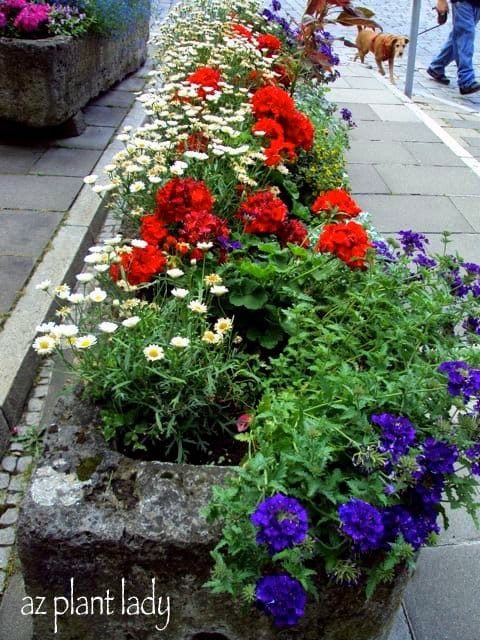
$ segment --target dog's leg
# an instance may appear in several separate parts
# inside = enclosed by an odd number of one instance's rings
[[[383,67],[382,60],[377,58],[376,60],[378,68],[379,71],[382,76],[385,76],[385,71]]]
[[[395,85],[394,75],[393,74],[394,62],[394,58],[389,58],[388,62],[389,64],[389,74],[390,80],[393,85]]]

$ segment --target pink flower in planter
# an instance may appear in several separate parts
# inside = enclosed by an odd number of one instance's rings
[[[14,21],[14,27],[20,31],[29,32],[33,32],[39,29],[42,24],[48,20],[51,6],[43,5],[30,4],[19,12]]]
[[[247,414],[243,414],[239,416],[239,417],[236,424],[238,433],[239,432],[243,432],[249,429],[249,424],[253,418],[253,416]]]
[[[6,26],[7,20],[7,18],[5,14],[1,12],[0,13],[0,29],[2,29]]]
[[[20,11],[28,6],[27,0],[6,0],[0,4],[0,10],[4,13],[8,15],[10,14],[14,14]]]

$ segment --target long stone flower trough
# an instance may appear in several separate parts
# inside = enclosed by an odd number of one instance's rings
[[[132,460],[110,449],[101,437],[95,411],[72,396],[61,399],[57,407],[54,425],[49,431],[45,451],[33,476],[24,500],[19,520],[18,549],[28,594],[21,604],[24,615],[33,614],[34,640],[95,640],[110,638],[117,640],[262,640],[386,640],[409,575],[403,570],[391,585],[381,586],[369,601],[365,601],[362,588],[334,586],[326,580],[320,588],[320,600],[309,602],[305,616],[297,627],[278,630],[264,614],[228,597],[214,595],[204,587],[212,565],[209,552],[218,541],[220,532],[206,523],[199,512],[208,502],[213,484],[222,482],[229,471],[227,467],[199,466]]]
[[[0,37],[0,124],[12,123],[38,128],[58,126],[72,120],[90,100],[139,68],[146,61],[149,32],[149,15],[140,18],[128,34],[113,37],[102,37],[91,34],[76,38],[69,36],[58,36],[35,40]],[[81,118],[77,117],[78,126],[81,133]]]

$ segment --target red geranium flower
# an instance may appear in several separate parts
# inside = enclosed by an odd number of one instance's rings
[[[295,113],[289,114],[287,118],[284,122],[285,139],[293,144],[297,147],[301,147],[306,150],[308,150],[313,146],[314,132],[314,128],[309,118],[301,112],[297,111]]]
[[[200,98],[205,98],[207,93],[203,87],[210,87],[215,90],[219,90],[220,88],[218,83],[221,81],[221,74],[219,70],[208,67],[202,67],[187,77],[187,81],[193,84],[200,85],[197,94]]]
[[[122,266],[129,284],[134,285],[138,285],[146,283],[150,281],[165,268],[166,259],[160,250],[150,244],[143,248],[134,247],[131,253],[125,253],[121,254],[121,264],[113,264],[110,269],[110,274],[113,280],[117,281],[122,278]]]
[[[153,246],[159,246],[164,241],[168,234],[168,230],[156,215],[147,215],[142,218],[140,232],[141,239]]]
[[[365,229],[359,224],[353,221],[345,223],[330,224],[325,226],[316,246],[315,251],[334,254],[351,268],[365,268],[364,260],[366,256],[367,249],[372,246],[368,239]]]
[[[339,188],[321,193],[317,198],[311,207],[311,211],[316,214],[323,212],[330,212],[335,209],[338,210],[338,219],[356,217],[362,210],[344,189]]]
[[[199,210],[211,212],[213,208],[213,199],[208,188],[203,181],[197,181],[192,178],[174,178],[166,183],[158,191],[156,196],[157,206],[155,214],[164,225],[182,221],[189,212]]]
[[[246,201],[242,203],[236,215],[244,224],[244,232],[253,234],[278,233],[287,219],[288,209],[281,199],[273,195],[271,191],[268,190],[259,192],[248,197]]]
[[[282,44],[280,40],[274,36],[269,34],[262,34],[257,37],[257,49],[268,49],[268,54],[272,54],[281,50]]]
[[[308,230],[302,222],[296,219],[290,219],[277,233],[278,240],[283,248],[289,243],[305,247],[309,247],[310,243],[308,239]]]
[[[230,234],[230,231],[225,220],[207,211],[192,211],[185,216],[182,228],[179,233],[180,238],[185,242],[192,244],[199,242],[215,241],[220,236],[228,238]]]
[[[257,120],[264,117],[279,120],[282,118],[288,118],[288,114],[292,114],[296,111],[294,101],[286,91],[276,86],[267,86],[257,90],[251,99],[254,115]]]
[[[254,37],[253,36],[252,32],[242,25],[237,23],[232,23],[231,27],[236,33],[244,37],[249,40],[250,40]]]

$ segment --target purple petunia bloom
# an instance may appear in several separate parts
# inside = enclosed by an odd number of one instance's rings
[[[256,596],[259,607],[266,613],[272,616],[276,627],[283,627],[296,624],[304,614],[307,597],[305,592],[301,584],[298,580],[292,578],[287,574],[278,574],[280,575],[265,576],[258,581],[256,587]]]
[[[425,245],[429,243],[428,238],[423,234],[414,232],[411,230],[400,230],[399,233],[399,237],[403,250],[406,255],[412,255],[416,251],[421,253],[425,253]]]
[[[6,28],[5,27],[7,23],[7,19],[6,15],[2,12],[0,12],[0,29]]]
[[[438,372],[447,374],[448,378],[448,393],[453,396],[456,396],[461,394],[467,378],[463,372],[468,374],[469,370],[469,367],[467,363],[463,361],[445,361],[438,368]]]
[[[342,523],[342,532],[352,538],[354,545],[359,551],[364,552],[377,549],[381,546],[384,533],[384,528],[380,511],[375,507],[366,502],[352,497],[349,502],[339,506],[338,511],[339,516]]]
[[[480,442],[465,450],[465,455],[468,459],[472,461],[471,468],[473,475],[480,475]]]
[[[433,268],[437,266],[437,261],[434,259],[422,253],[420,253],[413,259],[413,263],[414,263],[422,267],[431,268]]]
[[[217,241],[223,250],[229,251],[242,248],[241,247],[241,242],[239,241],[231,241],[227,238],[223,236],[219,236],[218,238],[217,236]]]
[[[448,443],[437,440],[434,438],[430,437],[426,438],[422,446],[422,453],[417,456],[417,461],[424,472],[432,474],[452,474],[454,471],[454,465],[458,458],[459,453],[457,447]]]
[[[377,256],[385,259],[390,262],[394,262],[398,259],[391,250],[389,246],[386,242],[380,240],[376,240],[372,242],[372,244],[376,251]]]
[[[51,9],[50,5],[44,5],[30,4],[18,13],[14,21],[14,27],[20,31],[27,32],[32,32],[36,31],[48,20]]]
[[[280,11],[282,7],[280,2],[278,1],[280,0],[272,0],[272,3],[271,3],[273,11],[277,11],[276,12]]]
[[[480,318],[473,317],[469,317],[464,321],[463,326],[467,331],[471,331],[477,334],[478,335],[480,335]]]
[[[269,552],[272,555],[302,542],[306,537],[308,530],[308,516],[306,511],[296,499],[282,494],[275,494],[260,503],[250,518],[251,522],[260,529],[257,534],[256,539],[258,544],[267,544]]]
[[[380,440],[379,451],[389,453],[394,464],[398,463],[399,458],[406,454],[411,446],[415,441],[416,435],[416,431],[411,422],[406,418],[402,416],[397,416],[387,413],[376,415],[371,415],[371,421],[381,427],[382,431],[382,436]]]

